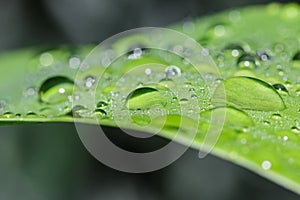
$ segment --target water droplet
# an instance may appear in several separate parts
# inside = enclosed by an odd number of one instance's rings
[[[69,60],[69,64],[70,68],[75,69],[76,69],[80,66],[81,62],[81,60],[77,57],[71,57]]]
[[[284,85],[280,84],[273,84],[273,87],[278,91],[280,91],[288,93],[288,91],[286,87]]]
[[[168,66],[165,70],[166,77],[169,79],[173,77],[179,77],[181,76],[181,72],[180,68],[176,67],[178,66],[170,65],[172,66]]]
[[[231,56],[236,57],[242,54],[243,52],[244,54],[244,49],[239,45],[235,44],[231,44],[225,47],[225,49],[226,52],[229,51],[231,55]]]
[[[140,48],[135,48],[128,57],[128,59],[132,60],[137,59],[141,57],[143,53],[143,50]]]
[[[36,94],[37,92],[35,88],[33,87],[31,87],[29,88],[23,92],[23,96],[26,97],[32,96]]]
[[[283,136],[283,140],[286,141],[289,139],[288,136]]]
[[[159,85],[163,87],[164,89],[164,87],[171,88],[176,86],[176,85],[172,79],[164,78],[161,80],[160,79]]]
[[[96,109],[95,111],[94,109],[93,116],[99,119],[100,117],[100,119],[106,117],[107,115],[106,111],[102,109]]]
[[[14,114],[10,112],[7,112],[3,114],[2,117],[3,118],[13,118],[15,115]]]
[[[87,114],[89,110],[83,106],[81,105],[77,105],[73,107],[71,113],[72,116],[76,118],[80,118],[86,116],[86,114]]]
[[[47,53],[43,53],[40,57],[40,64],[43,66],[47,67],[53,64],[54,60],[53,56],[51,55],[53,54]]]
[[[27,118],[35,118],[39,116],[34,112],[28,112],[26,115]]]
[[[265,62],[270,60],[271,58],[266,52],[262,51],[257,51],[256,53],[258,57],[261,61],[265,61]]]
[[[162,105],[166,102],[165,101],[162,95],[157,89],[149,87],[142,87],[133,91],[127,96],[126,101],[126,107],[129,109],[135,109],[133,110],[139,109],[143,109],[148,108],[154,105],[158,104]]]
[[[186,104],[190,101],[186,98],[181,98],[179,101],[180,104]]]
[[[294,126],[292,127],[291,128],[292,132],[297,133],[295,134],[300,134],[300,129],[298,127]]]
[[[84,84],[86,88],[91,88],[94,84],[96,80],[95,79],[93,76],[87,76],[84,80]]]
[[[240,57],[239,58],[237,62],[238,66],[242,68],[250,68],[252,69],[256,67],[257,66],[256,63],[255,58],[252,56],[248,54],[245,54]]]
[[[264,161],[263,161],[261,165],[264,170],[268,170],[272,167],[272,163],[270,161],[266,160]]]
[[[249,77],[233,77],[223,81],[224,87],[221,85],[217,87],[211,100],[213,105],[218,106],[224,106],[229,105],[241,109],[257,110],[266,111],[276,111],[285,109],[286,107],[280,95],[272,86],[265,82],[261,80],[255,78]]]
[[[146,68],[145,70],[145,74],[149,76],[150,74],[151,76],[152,70],[150,68]]]
[[[276,113],[277,114],[273,114],[272,117],[272,119],[277,120],[277,121],[282,119],[282,116],[281,115]]]
[[[59,77],[53,77],[46,80],[41,86],[39,90],[40,100],[43,102],[53,104],[69,101],[69,97],[72,96],[74,84],[73,81],[65,77],[57,76]]]
[[[226,31],[225,27],[222,25],[218,25],[214,27],[214,34],[219,37],[221,37],[225,35]]]

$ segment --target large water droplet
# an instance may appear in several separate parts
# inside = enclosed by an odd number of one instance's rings
[[[143,109],[148,108],[156,104],[161,104],[162,106],[165,102],[163,95],[156,89],[151,87],[141,87],[131,92],[128,96],[126,100],[126,107],[129,109]]]
[[[216,106],[223,106],[227,105],[242,109],[258,110],[265,111],[276,111],[285,109],[286,107],[280,95],[272,86],[265,82],[261,80],[255,78],[247,77],[234,77],[228,79],[224,81],[224,87],[222,87],[222,83],[216,90],[212,99],[212,103]]]
[[[65,77],[57,76],[58,77],[53,77],[46,80],[41,86],[39,90],[40,99],[41,101],[46,103],[53,104],[60,103],[65,101],[69,101],[69,98],[72,96],[73,92],[74,82],[71,80]]]

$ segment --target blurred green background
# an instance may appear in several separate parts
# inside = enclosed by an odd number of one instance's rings
[[[198,151],[188,150],[184,156],[168,167],[159,171],[145,174],[129,174],[116,171],[105,166],[93,158],[82,145],[73,124],[52,123],[50,124],[37,124],[0,127],[0,200],[44,200],[49,199],[96,200],[175,199],[198,199],[211,200],[256,199],[260,200],[277,199],[292,200],[300,197],[246,170],[210,155],[204,159],[198,159]],[[184,20],[191,19],[226,9],[240,6],[256,4],[265,4],[272,1],[266,0],[233,0],[223,1],[201,0],[151,0],[147,1],[131,0],[32,0],[0,0],[0,52],[23,47],[49,45],[98,43],[115,34],[128,29],[145,26],[166,26]],[[112,139],[123,146],[137,150],[143,147],[136,142],[120,136]],[[116,133],[113,135],[122,135],[121,130],[114,128],[106,128],[106,133]],[[149,146],[165,142],[162,138],[154,137]]]

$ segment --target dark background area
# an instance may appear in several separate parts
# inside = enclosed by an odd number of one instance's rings
[[[116,171],[103,165],[92,157],[83,146],[78,136],[73,124],[59,124],[55,123],[15,126],[0,126],[0,200],[14,199],[30,200],[63,199],[111,200],[160,199],[197,199],[212,200],[255,199],[260,200],[277,199],[292,200],[300,197],[244,169],[212,156],[207,157],[201,160],[197,158],[198,152],[190,149],[185,155],[172,165],[159,171],[145,174],[128,174]],[[135,0],[29,0],[0,0],[0,51],[24,47],[45,45],[98,43],[115,34],[128,29],[146,26],[164,26],[184,20],[214,13],[218,11],[246,5],[264,4],[272,1],[267,0],[229,0],[225,1],[199,0],[153,0],[147,1]],[[107,127],[106,132],[120,132],[120,130]],[[162,142],[162,138],[156,137],[155,139],[158,143]],[[283,0],[278,2],[287,2]]]

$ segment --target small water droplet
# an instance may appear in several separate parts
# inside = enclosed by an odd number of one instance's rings
[[[235,57],[240,56],[243,52],[244,54],[244,49],[239,45],[235,44],[231,44],[225,47],[225,49],[226,52],[229,51],[231,55],[231,56]]]
[[[32,96],[36,94],[37,92],[37,90],[33,87],[31,87],[27,89],[23,92],[23,96],[26,97]]]
[[[284,85],[280,84],[273,84],[273,87],[277,90],[281,92],[281,91],[284,92],[288,93],[288,91],[286,87]]]
[[[26,115],[27,118],[35,118],[39,116],[34,112],[28,112]]]
[[[145,74],[149,76],[150,74],[151,76],[152,70],[150,68],[146,68],[145,70]]]
[[[88,109],[81,105],[77,105],[73,107],[71,113],[72,116],[76,118],[80,118],[85,116],[88,112]]]
[[[261,61],[265,61],[265,62],[270,60],[272,58],[264,51],[257,51],[256,53],[258,57]]]
[[[142,55],[143,54],[143,50],[140,48],[136,48],[131,52],[129,53],[131,53],[128,57],[129,60],[139,59]]]
[[[13,113],[9,112],[5,112],[2,116],[2,118],[13,118],[15,115]]]
[[[77,57],[71,57],[69,60],[69,64],[70,68],[75,69],[76,69],[80,66],[81,62],[81,60]]]
[[[69,96],[72,96],[74,84],[73,81],[65,77],[61,77],[59,76],[57,77],[53,77],[46,80],[41,86],[39,90],[40,100],[43,102],[53,104],[69,101]]]
[[[186,104],[190,101],[186,98],[181,98],[179,101],[180,104]]]
[[[51,55],[53,54],[47,53],[43,53],[42,55],[41,53],[40,60],[40,64],[43,66],[47,67],[53,64],[54,60],[53,56]]]
[[[298,127],[294,126],[292,127],[291,128],[292,132],[297,133],[295,134],[300,134],[300,129]]]
[[[277,120],[282,120],[282,116],[281,115],[276,113],[277,114],[273,114],[272,117],[272,119],[276,120],[279,121]]]
[[[94,109],[93,116],[95,117],[99,119],[99,118],[103,118],[107,116],[107,114],[105,110],[101,109],[96,109],[95,111]]]
[[[218,25],[214,27],[214,34],[219,37],[221,37],[225,35],[226,31],[225,27],[222,25]]]
[[[289,139],[288,136],[283,136],[283,140],[286,141]]]
[[[239,58],[237,62],[238,66],[242,68],[249,68],[253,69],[253,68],[257,67],[255,58],[251,55],[247,54],[245,54],[240,57]]]
[[[96,80],[95,79],[93,76],[87,76],[84,80],[84,86],[87,88],[91,88],[94,84]]]
[[[266,160],[264,161],[263,161],[261,165],[264,170],[268,170],[272,167],[272,163],[270,161]]]
[[[168,66],[165,70],[166,77],[169,79],[170,78],[175,77],[179,77],[181,76],[181,72],[180,68],[176,67],[178,66],[170,65],[172,66]]]
[[[99,101],[97,104],[97,108],[103,109],[107,107],[108,105],[109,104],[105,101]]]

